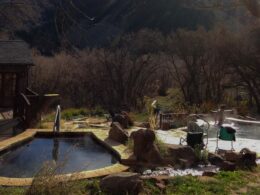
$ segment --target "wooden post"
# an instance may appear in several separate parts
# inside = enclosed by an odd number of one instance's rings
[[[160,113],[160,126],[159,124],[161,130],[162,127],[162,123],[163,115],[164,114]]]

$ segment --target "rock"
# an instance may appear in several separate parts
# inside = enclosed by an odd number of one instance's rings
[[[236,164],[232,162],[226,161],[222,162],[222,164],[220,166],[220,170],[223,171],[235,171],[236,169]]]
[[[212,177],[216,175],[218,173],[211,171],[205,171],[202,176]]]
[[[109,138],[120,143],[121,143],[125,144],[127,141],[129,136],[127,131],[123,129],[122,129],[121,125],[117,122],[113,122],[115,123],[112,123],[111,128],[109,132]]]
[[[246,148],[245,148],[240,151],[240,156],[241,156],[239,160],[239,166],[243,167],[248,168],[256,167],[257,166],[256,159],[257,161],[257,156],[256,152],[253,152]]]
[[[194,166],[198,161],[194,149],[193,149],[189,146],[176,145],[172,144],[167,144],[168,152],[167,159],[168,161],[171,160],[171,164],[175,166],[177,165],[175,164],[181,165],[182,168],[188,168]]]
[[[154,143],[156,137],[154,131],[150,130],[147,130],[141,129],[137,131],[136,131],[131,134],[131,138],[133,139],[134,143],[134,154],[138,162],[139,161],[148,162],[154,164],[160,164],[164,161],[163,160],[157,147]]]
[[[176,165],[178,163],[179,166],[176,166],[182,169],[188,168],[192,166],[192,164],[190,163],[191,162],[185,159],[178,159],[178,162],[175,161]]]
[[[124,129],[128,128],[128,121],[126,117],[124,116],[126,115],[120,114],[116,114],[113,118],[113,123],[116,122],[120,123],[120,124]]]
[[[241,157],[242,156],[238,153],[231,151],[226,151],[223,156],[226,161],[234,162],[237,163]]]
[[[256,162],[256,158],[257,156],[255,152],[253,152],[246,148],[244,148],[238,153],[230,151],[227,151],[223,154],[222,154],[225,160],[228,161],[235,163],[238,167],[243,168],[251,168],[257,166]]]
[[[127,112],[123,111],[122,112],[121,114],[124,115],[125,119],[127,120],[128,126],[133,126],[134,125],[134,121],[133,120]]]
[[[116,122],[120,123],[120,124],[124,129],[128,129],[127,128],[134,125],[134,122],[128,113],[124,111],[123,111],[119,114],[115,114],[115,115],[112,120],[114,121],[112,122]]]
[[[115,194],[138,194],[142,191],[143,187],[143,183],[141,179],[140,180],[140,175],[136,173],[124,172],[121,173],[110,175],[102,179],[101,178],[100,184],[101,190],[104,192]]]
[[[212,153],[209,153],[208,157],[208,161],[213,165],[220,166],[224,161],[224,160],[220,155]]]

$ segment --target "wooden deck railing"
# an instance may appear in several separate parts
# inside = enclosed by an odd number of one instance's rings
[[[18,96],[16,104],[17,102],[16,110],[14,110],[14,116],[22,119],[26,128],[29,127],[36,122],[37,118],[39,102],[39,95],[31,90],[32,89],[27,89],[25,93],[20,93],[19,98]]]

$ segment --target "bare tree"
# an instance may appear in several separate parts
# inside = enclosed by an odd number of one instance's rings
[[[258,112],[260,112],[260,70],[259,63],[260,65],[259,46],[259,42],[257,42],[259,35],[258,30],[259,28],[254,27],[245,29],[242,33],[235,35],[233,34],[228,36],[225,41],[224,48],[222,48],[223,53],[222,53],[225,60],[232,68],[234,72],[232,72],[239,76],[239,80],[234,80],[234,82],[241,83],[247,88],[249,95],[253,97],[254,100],[257,107]]]

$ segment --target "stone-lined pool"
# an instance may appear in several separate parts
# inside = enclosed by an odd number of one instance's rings
[[[105,167],[110,166],[118,162],[116,157],[112,153],[102,146],[94,141],[91,136],[85,135],[86,136],[68,137],[54,137],[50,138],[46,137],[36,137],[32,140],[16,148],[5,153],[0,156],[0,176],[5,177],[24,178],[31,177],[35,176],[46,162],[56,162],[58,169],[56,174],[64,174],[84,171],[93,170]]]

